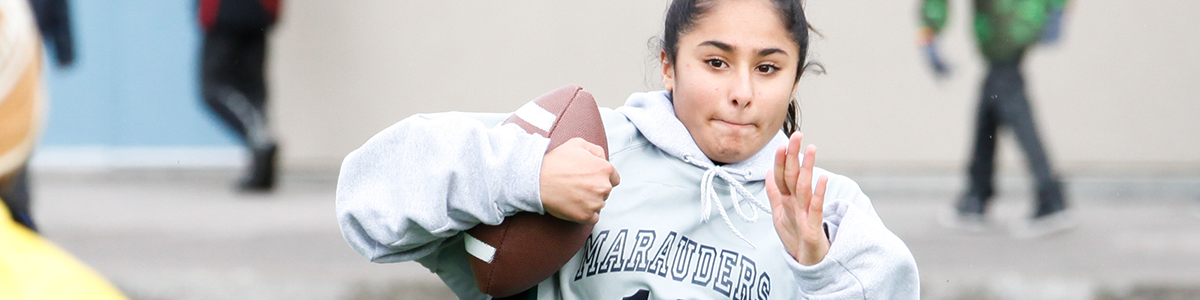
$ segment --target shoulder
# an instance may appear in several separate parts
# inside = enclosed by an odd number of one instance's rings
[[[626,115],[609,108],[600,108],[600,113],[605,129],[610,155],[614,154],[649,143],[640,133],[635,125],[630,121]]]

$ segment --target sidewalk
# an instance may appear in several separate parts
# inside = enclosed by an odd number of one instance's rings
[[[342,239],[334,214],[334,180],[332,176],[314,179],[288,177],[274,194],[239,194],[232,189],[233,172],[163,172],[135,173],[119,172],[112,174],[71,175],[51,174],[35,176],[35,213],[44,235],[101,272],[133,299],[455,299],[435,276],[416,263],[373,264],[355,253]]]
[[[233,172],[126,171],[100,174],[34,174],[35,214],[45,235],[108,277],[133,299],[455,299],[434,275],[415,263],[373,264],[353,252],[342,239],[334,216],[334,174],[288,174],[276,193],[264,195],[240,194],[231,190]],[[1117,179],[1085,178],[1069,180],[1068,186],[1082,226],[1070,232],[1040,240],[1018,240],[1000,231],[978,235],[958,233],[938,227],[934,217],[952,201],[960,181],[952,177],[853,177],[871,197],[885,223],[910,246],[922,273],[923,299],[1200,299],[1200,217],[1196,202],[1200,197],[1200,178]],[[1028,187],[1019,179],[1005,179],[993,215],[1002,222],[1022,216],[1028,206]]]
[[[884,223],[905,241],[914,254],[922,275],[923,299],[1200,299],[1200,211],[1197,206],[1200,195],[1200,179],[1162,179],[1158,180],[1093,178],[1068,180],[1068,192],[1080,226],[1066,233],[1035,240],[1023,240],[1008,236],[1005,223],[1030,215],[1032,193],[1026,180],[1001,180],[999,193],[989,215],[995,225],[992,231],[982,234],[971,234],[942,228],[937,224],[936,215],[950,206],[958,191],[959,181],[946,178],[865,178],[858,180],[871,197]],[[905,183],[918,188],[904,190]]]

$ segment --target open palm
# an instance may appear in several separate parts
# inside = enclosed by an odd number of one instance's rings
[[[823,230],[823,203],[828,177],[822,176],[818,179],[815,193],[812,187],[812,181],[816,147],[810,144],[806,149],[802,161],[798,154],[801,148],[802,133],[794,133],[786,146],[782,146],[776,151],[774,176],[767,176],[768,197],[771,203],[775,228],[789,254],[803,265],[813,265],[819,263],[829,250],[830,244]]]

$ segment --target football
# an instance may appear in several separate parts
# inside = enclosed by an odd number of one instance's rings
[[[501,224],[493,225],[480,224],[466,231],[464,242],[477,285],[481,291],[494,297],[508,297],[524,291],[555,274],[582,247],[593,226],[563,220],[553,216],[527,212],[522,212],[505,218]],[[602,121],[593,96],[578,86],[571,85],[551,91],[526,104],[512,114],[505,122],[517,124],[531,134],[537,134],[550,138],[548,152],[570,139],[578,137],[604,148],[606,160],[608,156],[607,140]]]

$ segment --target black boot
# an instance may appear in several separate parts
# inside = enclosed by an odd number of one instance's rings
[[[1037,187],[1037,204],[1033,218],[1020,220],[1012,225],[1011,233],[1018,238],[1039,238],[1064,232],[1078,226],[1079,222],[1068,208],[1062,189],[1061,184],[1057,179],[1043,181]]]
[[[277,144],[272,143],[261,149],[252,149],[252,164],[248,172],[239,185],[240,190],[248,192],[268,192],[274,189],[276,178],[276,164]]]
[[[1060,181],[1055,180],[1048,180],[1042,183],[1038,184],[1037,191],[1037,205],[1033,218],[1040,218],[1064,211],[1068,208],[1067,207]]]

